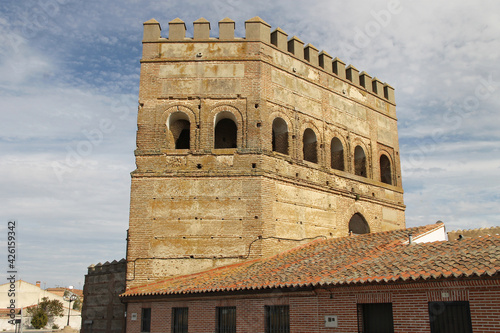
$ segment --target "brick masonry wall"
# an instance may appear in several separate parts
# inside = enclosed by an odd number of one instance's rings
[[[82,309],[82,333],[88,332],[97,333],[103,332],[120,333],[124,331],[125,317],[125,306],[118,296],[125,291],[126,263],[122,258],[122,261],[89,266],[88,275],[85,275],[84,294],[84,301]]]
[[[242,39],[224,40],[161,39],[144,41],[140,81],[136,160],[137,169],[132,173],[127,282],[128,288],[173,275],[190,273],[251,258],[270,255],[298,245],[314,237],[334,237],[347,235],[349,219],[356,213],[363,214],[372,232],[404,228],[405,223],[395,105],[392,101],[280,49],[269,43]],[[237,127],[237,149],[213,149],[215,124],[220,117],[232,118]],[[282,118],[288,127],[288,155],[272,151],[272,123],[278,117]],[[169,119],[183,119],[189,122],[190,149],[175,149],[175,128]],[[306,129],[313,130],[317,140],[317,163],[304,160],[303,134]],[[335,136],[343,143],[345,171],[331,169],[331,141]],[[367,177],[355,176],[353,155],[356,146],[361,146],[366,156]],[[382,183],[380,178],[379,157],[384,153],[391,162],[393,185]]]
[[[474,333],[500,332],[500,287],[498,279],[468,281],[407,283],[395,285],[370,285],[358,287],[338,287],[286,293],[277,290],[266,293],[250,293],[243,296],[230,295],[192,296],[165,298],[161,300],[129,303],[128,308],[129,314],[138,313],[138,319],[132,322],[129,315],[127,319],[127,332],[139,332],[141,307],[152,307],[152,332],[169,332],[172,307],[189,307],[189,331],[200,333],[215,331],[216,306],[236,306],[238,332],[265,332],[265,305],[289,305],[290,313],[290,333],[335,332],[350,333],[358,331],[357,305],[365,303],[392,303],[394,324],[394,332],[399,333],[417,333],[430,332],[428,301],[469,301],[473,328]],[[323,321],[326,315],[336,315],[338,319],[338,328],[326,328]]]

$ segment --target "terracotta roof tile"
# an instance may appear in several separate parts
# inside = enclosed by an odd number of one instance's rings
[[[342,285],[357,283],[403,281],[437,279],[445,277],[468,277],[499,274],[500,268],[500,235],[495,235],[457,240],[407,245],[408,234],[417,236],[442,227],[442,223],[408,229],[368,234],[356,236],[322,240],[317,240],[269,258],[258,259],[213,269],[195,274],[175,277],[129,289],[122,296],[160,295],[198,293],[217,291],[247,290],[296,286]]]

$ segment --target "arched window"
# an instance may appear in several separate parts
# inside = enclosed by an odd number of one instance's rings
[[[385,155],[381,155],[380,160],[380,178],[381,182],[391,185],[392,185],[392,181],[391,164],[389,158]]]
[[[174,141],[175,145],[175,149],[190,149],[190,124],[188,116],[182,112],[175,112],[170,115],[168,122],[168,127],[172,134]]]
[[[283,119],[278,117],[274,119],[272,126],[272,150],[284,154],[288,154],[288,128],[286,123]]]
[[[366,166],[366,156],[362,147],[358,145],[355,149],[354,154],[354,165],[355,175],[366,177],[367,177]]]
[[[368,224],[363,216],[359,213],[355,213],[351,218],[349,222],[349,233],[358,234],[363,234],[370,233],[370,229]]]
[[[344,150],[341,141],[337,138],[336,137],[332,139],[331,144],[331,168],[338,170],[344,171]]]
[[[308,128],[304,131],[303,140],[303,152],[304,160],[311,162],[316,163],[318,162],[317,153],[317,140],[316,135],[312,129]]]
[[[225,111],[219,113],[216,117],[215,121],[214,140],[214,149],[237,148],[237,131],[236,118],[232,113]]]

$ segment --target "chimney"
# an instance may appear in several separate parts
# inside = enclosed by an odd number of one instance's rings
[[[39,289],[41,285],[41,281],[36,281],[36,287],[39,287]]]

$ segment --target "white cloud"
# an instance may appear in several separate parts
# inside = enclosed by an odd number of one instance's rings
[[[0,86],[3,90],[12,91],[12,85],[16,86],[38,78],[49,75],[53,71],[53,67],[49,59],[39,51],[30,47],[28,40],[20,34],[10,29],[5,23],[5,21],[0,21],[0,53],[1,57],[0,68]]]

